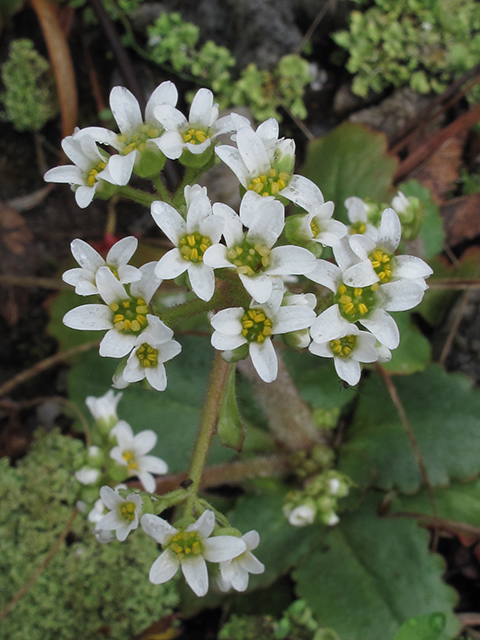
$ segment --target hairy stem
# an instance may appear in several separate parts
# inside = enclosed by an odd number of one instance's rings
[[[157,192],[163,201],[171,205],[172,205],[172,200],[169,192],[165,186],[162,180],[160,175],[150,178]]]
[[[188,478],[191,482],[188,493],[185,509],[186,516],[193,516],[193,511],[201,479],[212,437],[217,424],[219,409],[224,389],[228,378],[229,368],[229,363],[223,360],[220,352],[216,351],[212,368],[206,400],[202,414],[189,471]]]
[[[153,202],[158,199],[158,196],[134,188],[127,185],[119,187],[117,193],[121,196],[143,205],[149,208],[152,203]]]

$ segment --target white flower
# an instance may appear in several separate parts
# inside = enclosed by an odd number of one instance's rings
[[[340,522],[340,520],[337,514],[333,513],[332,513],[328,515],[328,518],[324,518],[325,524],[329,526],[334,526]]]
[[[315,268],[316,260],[312,253],[301,247],[290,245],[273,248],[283,230],[285,224],[283,204],[271,197],[262,197],[251,191],[246,193],[241,202],[239,216],[227,205],[218,203],[213,206],[213,211],[224,219],[224,228],[223,233],[227,246],[215,244],[208,248],[204,257],[204,262],[214,268],[230,268],[235,269],[246,290],[259,303],[264,303],[271,297],[274,283],[280,276],[303,275]],[[242,223],[247,227],[248,231],[244,235]]]
[[[62,140],[62,147],[66,155],[75,164],[55,167],[47,171],[44,176],[44,180],[48,182],[67,183],[75,187],[75,198],[79,208],[85,208],[91,203],[97,190],[102,188],[102,180],[115,184],[107,167],[109,157],[106,153],[99,150],[91,136],[85,135],[78,139],[74,136],[68,136]]]
[[[123,498],[113,489],[107,486],[103,486],[100,490],[100,496],[102,501],[107,508],[111,510],[96,524],[95,531],[99,532],[104,531],[115,531],[118,541],[124,541],[127,537],[130,531],[137,529],[142,509],[142,499],[140,495],[132,493]]]
[[[378,231],[376,227],[368,221],[368,210],[367,205],[361,198],[355,197],[351,197],[346,199],[344,204],[347,210],[348,217],[351,224],[348,228],[348,233],[351,235],[358,234],[365,235],[372,238],[374,240],[376,240],[378,236]]]
[[[212,298],[215,287],[215,278],[213,269],[204,262],[204,254],[208,247],[219,242],[223,227],[223,221],[221,217],[212,214],[212,207],[205,188],[198,185],[185,187],[185,196],[187,207],[186,220],[172,207],[166,203],[159,201],[152,202],[151,211],[153,219],[176,247],[165,254],[158,263],[155,272],[158,277],[164,279],[172,279],[187,271],[191,286],[196,295],[203,300],[207,301]]]
[[[226,592],[232,587],[237,591],[241,592],[245,591],[248,586],[249,578],[249,573],[256,574],[260,574],[264,572],[265,566],[250,552],[257,548],[260,541],[260,537],[257,531],[253,530],[243,535],[241,539],[245,542],[246,550],[242,553],[233,559],[220,562],[221,580],[217,582],[221,590]]]
[[[101,474],[99,469],[94,468],[85,466],[79,470],[75,472],[75,477],[77,481],[84,485],[88,485],[95,484],[99,479]]]
[[[375,347],[376,339],[370,332],[359,331],[356,325],[349,322],[341,316],[338,305],[333,305],[321,314],[312,324],[310,331],[313,340],[308,349],[314,354],[322,357],[333,358],[335,369],[339,377],[352,386],[358,383],[361,373],[360,363],[371,363],[378,360],[378,354]]]
[[[281,334],[299,330],[309,327],[315,318],[315,313],[311,308],[305,305],[281,306],[283,295],[283,284],[275,282],[273,293],[269,300],[261,305],[252,303],[249,309],[237,308],[223,309],[212,317],[211,322],[214,332],[211,339],[212,344],[216,349],[229,352],[246,344],[253,364],[260,378],[266,382],[271,382],[276,379],[278,371],[278,363],[271,337],[276,334]]]
[[[132,352],[120,376],[114,378],[114,387],[123,388],[129,384],[146,378],[153,388],[159,391],[165,390],[167,383],[166,373],[164,363],[179,354],[181,350],[181,345],[173,339],[173,331],[164,324],[160,319],[147,313],[148,326],[137,338]]]
[[[297,506],[286,514],[288,519],[289,524],[293,526],[300,527],[306,526],[313,523],[315,519],[316,515],[316,510],[314,506],[310,504],[303,504]]]
[[[400,337],[398,328],[392,317],[382,308],[383,300],[378,294],[379,285],[374,280],[373,284],[355,287],[345,283],[345,279],[350,283],[351,279],[344,274],[350,273],[350,268],[343,272],[340,267],[324,260],[318,260],[316,269],[307,275],[308,278],[328,288],[334,292],[334,305],[322,313],[316,320],[315,339],[319,344],[333,339],[329,323],[340,316],[349,323],[354,323],[358,321],[373,334],[380,343],[390,349],[394,349],[398,346]],[[378,277],[364,261],[363,266],[367,274],[363,282],[370,282]],[[337,257],[338,247],[335,247],[335,254]]]
[[[240,538],[228,535],[211,537],[215,524],[215,516],[212,511],[206,510],[195,523],[188,526],[185,530],[177,529],[158,516],[147,514],[142,517],[141,524],[146,534],[152,537],[164,547],[164,551],[153,564],[150,570],[149,579],[154,584],[161,584],[166,582],[174,576],[180,566],[187,582],[196,595],[200,597],[205,595],[208,590],[208,574],[206,562],[221,562],[228,561],[242,554],[246,549],[246,543]]]
[[[285,295],[282,302],[282,306],[307,306],[314,311],[317,303],[316,296],[310,292],[306,294],[289,294]],[[308,347],[311,341],[309,329],[307,328],[299,331],[292,332],[288,334],[284,334],[283,339],[286,344],[296,349],[302,349]]]
[[[115,393],[111,388],[107,393],[100,397],[88,396],[86,399],[87,406],[96,422],[102,422],[113,427],[118,422],[117,407],[122,397],[123,393]]]
[[[108,267],[99,267],[96,276],[96,285],[99,293],[106,304],[89,304],[74,308],[64,316],[63,321],[67,327],[80,330],[108,330],[100,344],[99,355],[106,357],[121,358],[130,353],[135,346],[137,337],[147,326],[148,304],[161,282],[154,274],[156,262],[144,264],[140,269],[142,275],[141,280],[134,282],[130,285],[130,295]]]
[[[107,512],[105,505],[102,499],[100,498],[95,501],[93,508],[90,511],[88,515],[88,520],[93,523],[96,524],[101,521]]]
[[[159,140],[163,132],[163,128],[155,113],[164,108],[173,108],[176,104],[178,97],[177,89],[172,82],[168,81],[159,85],[152,94],[146,106],[144,123],[138,102],[132,93],[123,86],[115,86],[110,93],[110,107],[119,128],[120,135],[101,127],[88,127],[78,132],[75,137],[82,139],[85,135],[93,137],[97,142],[109,145],[119,151],[118,155],[111,156],[108,163],[108,168],[114,184],[125,185],[129,182],[133,169],[138,163],[143,152],[147,149],[157,153],[159,148]]]
[[[235,174],[242,185],[248,190],[252,190],[261,195],[277,196],[283,195],[283,191],[291,180],[295,161],[295,142],[290,139],[278,139],[279,130],[277,121],[272,118],[262,123],[255,132],[249,127],[239,128],[236,137],[237,147],[223,145],[216,148],[216,153]]]
[[[122,284],[128,284],[141,278],[141,273],[139,269],[127,264],[137,248],[138,242],[132,235],[118,241],[110,248],[105,261],[95,249],[81,239],[74,239],[70,245],[73,256],[81,268],[68,269],[61,278],[67,283],[75,287],[75,292],[79,295],[85,296],[99,293],[95,281],[97,270],[103,266],[108,266]]]
[[[294,175],[286,188],[282,190],[282,196],[288,199],[306,211],[307,215],[292,216],[298,227],[296,232],[305,242],[312,241],[331,247],[338,244],[339,240],[347,234],[347,228],[342,222],[332,219],[335,204],[331,201],[325,203],[321,190],[311,180],[299,175]]]
[[[406,255],[395,256],[394,253],[400,243],[402,231],[400,220],[396,212],[392,208],[388,208],[383,212],[376,242],[365,236],[351,236],[349,245],[361,261],[350,268],[348,272],[353,286],[362,286],[357,284],[363,277],[367,266],[372,274],[377,276],[379,283],[378,294],[382,297],[381,307],[388,311],[402,311],[411,309],[420,303],[425,291],[428,287],[425,281],[433,272],[429,265],[416,256]]]
[[[230,132],[235,129],[231,116],[219,117],[218,105],[213,103],[213,95],[211,91],[205,88],[200,88],[194,97],[190,108],[188,121],[181,112],[173,107],[164,107],[155,109],[155,115],[165,129],[165,133],[159,141],[159,146],[167,157],[171,159],[178,159],[185,150],[195,155],[200,155],[210,147],[219,134]],[[237,116],[244,127],[248,122],[245,118]]]
[[[111,430],[111,435],[116,437],[119,446],[114,446],[110,452],[110,457],[119,464],[127,467],[128,477],[137,476],[140,480],[147,492],[152,493],[155,491],[156,483],[152,474],[163,474],[167,473],[168,469],[166,462],[158,457],[149,455],[145,455],[155,447],[157,439],[157,435],[151,430],[146,430],[134,435],[132,429],[128,423],[122,420]]]

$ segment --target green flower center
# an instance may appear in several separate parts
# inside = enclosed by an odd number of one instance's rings
[[[160,134],[161,130],[152,126],[144,123],[136,132],[129,136],[122,134],[118,135],[118,141],[124,145],[119,153],[125,156],[135,150],[142,152],[146,149],[146,142],[151,139],[158,138]]]
[[[87,185],[91,187],[93,187],[94,186],[96,181],[96,177],[99,173],[105,169],[107,163],[102,161],[101,160],[98,164],[91,168],[87,175],[86,180]]]
[[[284,171],[278,172],[276,168],[271,168],[268,175],[264,174],[251,180],[247,187],[248,190],[253,190],[263,196],[275,196],[283,189],[287,186],[291,178],[291,174]]]
[[[267,317],[262,309],[250,309],[241,317],[241,323],[243,328],[241,334],[247,339],[248,343],[254,342],[263,343],[272,333],[273,322]]]
[[[134,520],[135,516],[136,508],[136,504],[133,502],[125,502],[121,504],[119,509],[120,513],[120,517],[127,522],[130,523]]]
[[[349,233],[350,235],[359,234],[365,234],[366,230],[366,224],[363,222],[359,221],[355,223],[352,223],[349,227]]]
[[[128,334],[137,334],[141,332],[148,323],[146,317],[148,310],[148,306],[143,298],[130,298],[119,302],[115,302],[109,305],[110,309],[114,312],[113,323],[115,328],[119,333]]]
[[[158,350],[153,348],[148,343],[143,343],[138,349],[136,353],[138,359],[142,368],[148,368],[157,366],[158,362]]]
[[[130,471],[134,471],[138,470],[138,465],[136,460],[135,455],[132,451],[124,451],[122,455],[123,458],[127,464],[127,469]]]
[[[237,267],[237,273],[248,276],[252,276],[270,265],[270,249],[259,243],[253,245],[244,238],[241,244],[239,244],[227,250],[227,257],[230,262]]]
[[[339,339],[334,340],[330,341],[329,346],[334,355],[344,358],[348,358],[351,354],[356,345],[357,339],[356,335],[351,334],[346,336]]]
[[[388,282],[392,277],[392,270],[391,257],[382,250],[381,249],[377,249],[369,255],[369,258],[375,271],[379,277],[382,283]]]
[[[212,244],[211,239],[205,236],[203,236],[197,231],[190,234],[187,234],[180,239],[178,247],[183,259],[195,263],[203,262],[203,256],[205,252]]]
[[[311,222],[310,224],[310,228],[312,232],[314,238],[316,238],[321,232],[321,228],[316,218],[314,217]]]
[[[180,561],[186,557],[191,557],[200,555],[203,553],[204,549],[202,542],[197,531],[193,531],[189,532],[185,531],[178,531],[170,540],[167,547],[176,555],[178,560]]]
[[[192,127],[182,134],[183,140],[187,143],[194,144],[194,145],[202,143],[210,137],[206,132],[200,129],[196,129]]]
[[[340,312],[342,316],[351,322],[355,322],[368,315],[375,307],[375,292],[378,288],[378,283],[374,283],[371,287],[359,288],[350,287],[343,284],[339,287],[333,302],[338,303]]]

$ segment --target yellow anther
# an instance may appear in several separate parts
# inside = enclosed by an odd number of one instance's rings
[[[344,310],[346,314],[352,315],[355,311],[355,307],[353,303],[349,303],[344,306]]]
[[[352,302],[352,298],[349,296],[345,294],[341,296],[340,295],[339,302],[342,304],[347,304]]]
[[[140,314],[144,314],[148,313],[148,308],[147,306],[142,304],[136,307],[135,311]]]
[[[264,187],[264,184],[260,182],[259,182],[253,186],[253,190],[260,194],[262,191]]]
[[[124,327],[127,331],[131,329],[131,324],[132,324],[130,320],[129,319],[125,319],[124,322]]]
[[[280,179],[279,179],[277,183],[277,185],[282,191],[286,186],[286,182],[284,180]]]
[[[362,295],[363,291],[363,289],[361,288],[356,288],[355,287],[354,292],[355,297],[360,297]]]
[[[290,174],[286,172],[280,172],[279,176],[280,180],[285,181],[291,180],[290,179]]]
[[[358,308],[360,313],[363,315],[365,315],[367,312],[368,314],[368,309],[366,305],[364,303],[360,303]]]
[[[370,288],[372,289],[370,290],[374,292],[378,290],[379,286],[380,286],[378,282],[373,284],[372,284]]]
[[[347,288],[346,286],[342,284],[339,288],[338,291],[340,294],[345,294],[347,292]]]
[[[139,322],[137,321],[139,320],[135,320],[131,321],[131,330],[135,332],[137,332],[139,331],[141,327]]]
[[[275,182],[271,184],[271,191],[272,195],[275,195],[280,191],[279,184],[278,182]]]
[[[130,302],[129,300],[126,300],[122,301],[122,306],[125,308],[129,308],[130,306]]]
[[[121,322],[116,322],[115,325],[115,329],[120,332],[124,330],[125,326],[125,324],[122,320]]]
[[[114,323],[122,322],[124,318],[123,314],[115,314],[113,319]]]
[[[273,168],[271,170],[270,168],[269,174],[271,178],[273,178],[277,176],[277,170]]]
[[[121,518],[129,523],[133,521],[135,517],[136,505],[132,502],[126,502],[121,504],[119,509]]]
[[[119,307],[118,303],[114,302],[109,305],[109,307],[110,309],[115,312],[119,309]]]

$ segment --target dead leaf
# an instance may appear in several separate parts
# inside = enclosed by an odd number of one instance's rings
[[[445,141],[432,155],[410,174],[411,178],[418,180],[419,182],[430,189],[438,200],[443,201],[446,195],[454,190],[459,174],[467,136],[467,132],[465,131]]]
[[[447,242],[451,247],[463,241],[472,239],[480,235],[480,193],[475,193],[470,195],[457,198],[451,200],[441,207],[440,211],[445,224],[445,229],[447,236]]]

